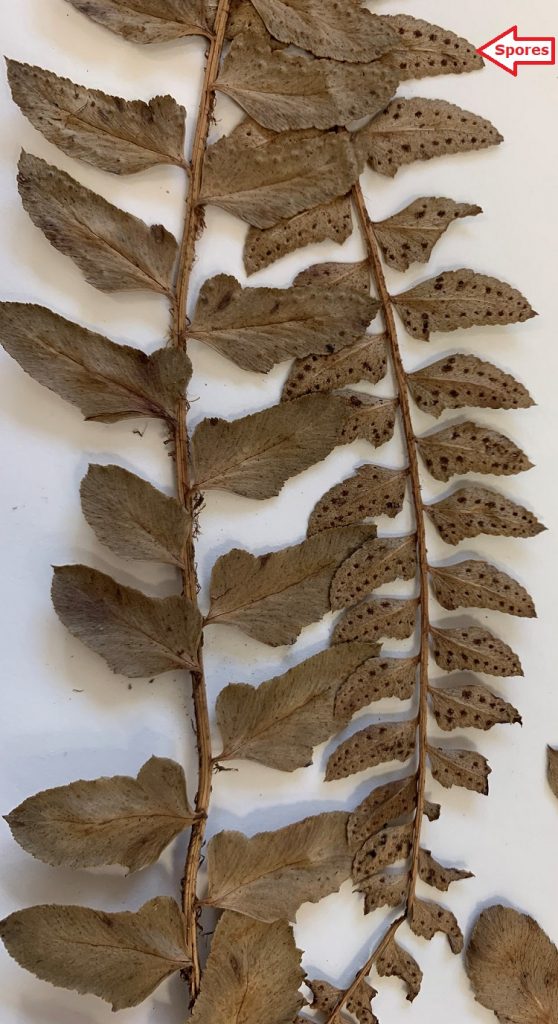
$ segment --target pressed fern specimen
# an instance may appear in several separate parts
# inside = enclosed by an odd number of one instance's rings
[[[169,96],[131,102],[84,88],[43,69],[8,62],[13,97],[36,128],[64,152],[114,174],[132,174],[161,162],[180,166],[189,178],[181,239],[124,213],[55,167],[25,153],[20,160],[19,189],[25,210],[54,246],[75,261],[91,285],[103,291],[148,290],[167,298],[170,318],[168,344],[148,357],[39,306],[4,302],[0,314],[0,337],[5,348],[34,378],[80,408],[86,418],[107,423],[137,415],[159,418],[169,431],[176,468],[176,495],[171,498],[119,466],[91,466],[80,490],[84,514],[102,542],[122,557],[168,563],[182,580],[175,596],[157,600],[85,565],[56,568],[52,600],[62,622],[119,673],[136,678],[182,669],[192,680],[199,768],[193,808],[179,764],[154,757],[133,777],[81,781],[30,797],[7,819],[20,846],[50,864],[80,868],[119,863],[134,871],[152,864],[175,835],[190,830],[180,903],[158,896],[136,912],[115,915],[78,907],[42,906],[16,912],[1,925],[8,952],[43,979],[106,999],[117,1009],[135,1005],[176,970],[187,978],[194,1022],[293,1024],[305,1003],[292,923],[301,903],[320,900],[351,876],[368,912],[389,908],[384,935],[345,992],[320,979],[309,981],[314,1008],[328,1024],[351,1017],[373,1024],[371,971],[401,977],[412,1000],[420,990],[421,968],[396,939],[407,925],[426,940],[443,931],[455,953],[464,941],[452,911],[416,894],[419,880],[441,891],[469,873],[440,865],[421,843],[422,821],[441,812],[427,797],[428,772],[441,784],[487,793],[489,767],[483,755],[429,740],[430,709],[442,730],[520,721],[517,710],[470,674],[433,686],[430,662],[445,670],[505,676],[521,675],[520,661],[509,647],[481,626],[441,628],[431,614],[432,594],[442,609],[487,608],[527,618],[535,614],[531,597],[511,576],[477,558],[432,564],[427,551],[427,517],[449,546],[481,534],[529,537],[543,529],[532,513],[492,489],[464,481],[435,503],[425,502],[421,465],[438,482],[471,472],[506,476],[531,467],[513,441],[469,418],[416,437],[411,402],[434,417],[467,407],[513,409],[533,404],[523,384],[493,365],[461,351],[407,374],[399,346],[397,319],[419,341],[468,326],[522,322],[534,315],[526,299],[508,284],[468,269],[449,271],[393,296],[388,291],[383,263],[402,271],[429,258],[436,242],[456,218],[478,215],[479,207],[439,197],[420,198],[379,224],[368,209],[359,179],[366,165],[387,176],[415,160],[490,147],[501,138],[489,122],[442,100],[396,98],[401,80],[478,69],[482,62],[468,42],[443,29],[407,15],[378,17],[351,0],[218,0],[68,0],[74,8],[134,43],[161,43],[194,34],[207,39],[207,57],[190,160],[184,158],[184,110]],[[244,758],[287,773],[310,764],[315,747],[344,730],[357,714],[387,696],[415,704],[398,721],[374,723],[338,742],[327,763],[326,782],[399,761],[405,774],[374,788],[352,814],[334,810],[249,839],[238,832],[221,832],[204,848],[214,770]],[[260,502],[277,495],[287,480],[358,437],[379,448],[400,424],[407,464],[395,470],[367,464],[319,499],[302,543],[258,555],[234,548],[213,565],[207,613],[200,607],[195,544],[204,493],[222,489]],[[220,207],[248,223],[243,262],[249,275],[313,241],[344,241],[353,230],[353,210],[368,253],[360,264],[327,263],[307,268],[288,288],[244,287],[232,276],[217,275],[191,296],[191,274],[208,204]],[[273,647],[293,644],[303,628],[331,612],[339,613],[328,648],[258,687],[232,683],[220,693],[215,710],[223,748],[212,750],[203,654],[203,629],[228,624]],[[280,404],[232,421],[210,417],[189,430],[189,338],[205,343],[245,370],[266,373],[277,363],[291,359]],[[231,134],[207,145],[217,92],[232,97],[247,115]],[[412,534],[377,537],[374,516],[398,517],[408,493],[415,514]],[[205,906],[221,912],[204,971],[200,951],[199,918]],[[396,394],[386,399],[347,385],[380,382],[391,362]],[[374,591],[397,580],[416,580],[416,595],[403,601]],[[379,641],[415,637],[416,649],[402,658],[382,654]],[[204,855],[208,864],[208,891],[201,892],[197,876]],[[378,313],[384,320],[381,332],[367,333]]]

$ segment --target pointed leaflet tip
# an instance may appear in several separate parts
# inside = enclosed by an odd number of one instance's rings
[[[526,321],[533,317],[534,313],[527,299],[517,290],[508,284],[490,276],[477,273],[467,267],[458,270],[442,272],[435,277],[422,282],[406,292],[394,296],[393,300],[409,333],[414,337],[427,342],[432,332],[451,332],[459,329],[485,325],[500,326]]]
[[[156,675],[175,669],[195,670],[198,664],[198,650],[202,621],[200,610],[186,598],[178,595],[165,598],[152,598],[138,590],[118,584],[112,577],[84,565],[68,565],[55,568],[52,586],[52,600],[57,614],[70,633],[103,657],[114,672],[134,678]]]
[[[49,141],[60,148],[64,153],[112,173],[121,174],[133,173],[158,164],[184,165],[185,110],[170,96],[157,96],[146,102],[142,100],[128,100],[80,85],[43,68],[10,60],[7,64],[9,84],[14,101],[33,126]]]
[[[163,980],[191,965],[191,959],[184,947],[184,918],[176,902],[168,897],[159,897],[148,902],[136,912],[108,913],[80,906],[35,906],[12,914],[0,923],[0,935],[10,955],[23,967],[40,979],[81,994],[93,994],[112,1004],[114,1010],[125,1009],[137,1005],[148,997]]]
[[[480,207],[465,203],[459,203],[447,198],[434,196],[420,198],[385,220],[375,224],[375,233],[387,263],[393,268],[403,271],[407,269],[414,263],[427,263],[435,246],[446,230],[458,219],[477,215],[482,212]]]
[[[172,297],[173,272],[178,250],[176,238],[161,225],[150,225],[115,206],[54,165],[24,151],[19,162],[18,186],[23,206],[35,225],[55,248],[72,259],[81,270],[88,283],[102,291],[149,290]]]
[[[183,769],[171,760],[153,757],[141,769],[136,778],[127,776],[78,781],[43,791],[25,800],[5,818],[16,841],[25,850],[43,863],[71,868],[93,867],[119,864],[134,872],[155,863],[169,842],[193,822],[193,814],[189,806]]]
[[[194,35],[212,37],[208,21],[209,8],[203,0],[136,0],[132,3],[121,0],[67,0],[73,7],[92,21],[129,41],[144,44],[168,42]]]
[[[117,554],[124,557],[167,563],[182,567],[184,546],[187,538],[190,518],[186,511],[176,498],[168,496],[153,486],[146,480],[116,465],[103,465],[91,464],[86,475],[81,482],[80,493],[83,514],[99,540]]]
[[[483,149],[499,144],[503,138],[490,122],[478,115],[446,101],[416,97],[409,99],[396,97],[384,112],[354,135],[357,151],[363,160],[368,160],[372,168],[379,173],[394,177],[400,167],[418,161],[428,160],[434,157]]]
[[[440,75],[469,73],[481,69],[483,65],[482,59],[469,41],[438,25],[404,14],[383,16],[382,21],[392,27],[398,33],[398,41],[395,46],[381,58],[381,62],[393,67],[399,75],[401,81],[420,79]]]

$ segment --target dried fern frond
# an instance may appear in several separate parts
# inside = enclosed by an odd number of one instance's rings
[[[61,169],[27,152],[20,157],[18,182],[23,208],[57,253],[72,260],[91,287],[103,292],[138,291],[169,308],[169,343],[148,356],[36,305],[8,301],[0,304],[0,342],[28,375],[102,425],[137,416],[163,420],[174,462],[175,494],[168,495],[121,465],[90,465],[80,488],[83,513],[99,541],[120,558],[161,563],[175,573],[175,592],[157,598],[84,564],[56,566],[51,597],[61,623],[119,674],[133,679],[182,672],[191,686],[198,772],[192,781],[175,761],[152,757],[134,774],[79,780],[29,797],[6,818],[19,846],[47,864],[79,869],[118,864],[135,871],[155,863],[171,840],[189,832],[179,903],[162,895],[135,910],[114,913],[86,907],[42,905],[14,912],[0,926],[7,951],[40,979],[106,1000],[117,1010],[135,1006],[175,972],[188,981],[192,1024],[290,1024],[301,1021],[303,972],[292,926],[301,904],[317,902],[351,880],[366,914],[387,907],[385,931],[346,990],[320,977],[308,982],[319,1024],[378,1024],[370,975],[401,978],[411,1002],[420,992],[423,970],[402,944],[405,928],[428,941],[440,933],[457,954],[465,944],[458,920],[436,895],[472,875],[465,866],[441,863],[423,841],[423,820],[437,821],[442,808],[428,798],[429,780],[487,795],[491,766],[477,748],[440,741],[430,727],[453,733],[522,722],[517,708],[473,673],[506,679],[524,674],[519,655],[479,621],[440,620],[438,610],[480,609],[531,619],[536,607],[526,588],[502,567],[475,556],[428,559],[427,517],[448,546],[479,536],[534,537],[544,529],[533,512],[475,478],[516,476],[533,466],[518,440],[467,413],[416,435],[412,403],[437,420],[449,410],[528,409],[534,402],[524,384],[486,360],[458,351],[406,371],[396,317],[415,341],[471,327],[527,323],[536,313],[514,285],[474,268],[446,270],[390,294],[384,264],[403,273],[414,263],[427,264],[439,239],[459,220],[483,212],[472,200],[417,195],[380,222],[367,207],[360,182],[365,167],[389,177],[416,161],[489,149],[503,140],[490,121],[443,99],[397,96],[400,81],[479,70],[483,61],[468,40],[416,17],[374,14],[355,0],[69,0],[73,16],[84,15],[100,41],[105,28],[129,44],[165,44],[199,36],[208,50],[190,154],[184,154],[186,110],[171,96],[129,101],[12,60],[7,65],[13,98],[34,127],[67,156],[120,176],[167,164],[184,172],[188,192],[179,238],[120,209]],[[233,493],[240,509],[257,500],[263,517],[286,483],[358,439],[381,449],[397,432],[405,451],[401,466],[363,462],[322,494],[292,545],[277,546],[272,529],[263,553],[225,545],[211,568],[207,600],[200,598],[196,543],[205,493]],[[329,741],[323,788],[380,766],[401,776],[378,780],[352,811],[328,808],[270,832],[208,831],[213,774],[243,759],[288,774],[311,765],[316,747]],[[548,1023],[558,1015],[556,950],[531,919],[495,907],[478,922],[465,961],[477,998],[503,1020]],[[365,260],[313,263],[281,287],[247,286],[221,272],[203,282],[193,302],[192,272],[209,205],[245,222],[244,266],[252,275],[297,250],[329,240],[342,244],[356,229],[367,247]],[[204,656],[205,631],[225,626],[279,651],[328,614],[332,618],[329,644],[258,685],[230,681],[215,700],[221,752],[214,751]],[[235,373],[266,374],[288,361],[279,401],[256,412],[191,420],[191,340],[217,351]],[[233,131],[208,144],[218,94],[229,96],[245,115]],[[203,970],[199,918],[207,907],[219,916]],[[374,713],[385,697],[400,701],[396,718]],[[397,597],[378,590],[400,580],[415,585]],[[549,782],[558,794],[556,752],[549,751]],[[427,489],[432,479],[456,486],[435,498]],[[404,653],[381,650],[385,640],[410,641]],[[392,394],[371,393],[391,369]],[[410,507],[414,522],[401,529],[397,518]],[[418,883],[429,885],[436,899],[424,898]],[[200,866],[206,860],[207,884],[202,892]]]

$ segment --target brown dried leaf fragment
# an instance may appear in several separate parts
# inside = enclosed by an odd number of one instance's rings
[[[142,44],[167,42],[193,35],[210,35],[210,27],[206,15],[204,0],[68,0],[74,8],[102,26],[130,41]]]
[[[341,435],[341,443],[349,444],[356,440],[366,440],[374,447],[380,447],[393,437],[398,406],[398,399],[381,399],[363,392],[349,391],[344,393],[347,397],[347,402],[350,414]]]
[[[5,349],[31,377],[80,409],[86,419],[111,423],[128,417],[143,416],[174,421],[179,400],[183,396],[193,368],[186,354],[170,348],[161,349],[148,356],[138,349],[113,343],[106,338],[61,317],[44,307],[19,303],[0,303],[0,342]]]
[[[305,1001],[299,991],[304,979],[304,973],[300,965],[301,955],[296,946],[291,927],[284,921],[266,924],[232,912],[225,912],[218,922],[201,983],[201,990],[192,1012],[191,1024],[291,1024]]]
[[[0,935],[10,955],[23,967],[42,980],[84,994],[93,994],[110,1003],[114,1011],[138,1005],[148,997],[164,979],[178,971],[187,969],[191,962],[186,950],[183,915],[175,901],[168,897],[159,897],[147,903],[136,912],[108,913],[79,906],[38,906],[13,913],[0,924]]]
[[[137,100],[131,101],[108,95],[98,90],[88,89],[40,68],[8,60],[8,77],[14,101],[37,130],[68,155],[115,174],[133,173],[160,164],[184,165],[185,109],[170,96],[158,96],[147,102]]]
[[[357,643],[343,647],[330,648],[310,658],[283,674],[265,682],[256,688],[246,684],[232,684],[222,690],[217,700],[216,715],[223,742],[223,752],[218,755],[218,761],[247,759],[284,771],[292,771],[312,764],[313,748],[326,740],[350,720],[351,712],[340,713],[334,706],[337,689],[355,668],[377,651],[372,645]]]
[[[172,277],[178,249],[175,237],[161,225],[149,226],[138,218],[121,210],[85,187],[63,171],[30,154],[23,152],[19,164],[18,186],[23,205],[33,222],[56,249],[73,260],[83,273],[87,282],[102,291],[149,290],[170,296],[172,292]]]
[[[331,586],[331,605],[334,610],[342,609],[362,600],[363,596],[374,591],[386,583],[399,579],[409,580],[415,577],[417,567],[416,540],[414,536],[376,538],[368,542],[350,556],[337,571]]]
[[[273,288],[243,288],[234,277],[222,274],[208,280],[202,285],[189,334],[215,349],[244,369],[267,372],[279,361],[312,353],[333,353],[359,340],[378,311],[378,301],[347,287],[333,288],[314,283],[285,289]]]
[[[370,297],[371,278],[369,262],[365,260],[356,263],[338,262],[319,263],[309,267],[298,274],[294,282],[295,286],[310,285],[317,285],[329,288],[340,288],[359,292]]]
[[[417,446],[427,468],[434,479],[447,482],[455,475],[472,472],[476,473],[501,476],[513,475],[532,469],[533,465],[523,451],[510,439],[496,431],[471,421],[452,424],[443,429],[417,439]]]
[[[401,167],[419,160],[426,160],[443,155],[484,149],[503,142],[502,136],[491,123],[478,115],[446,101],[416,97],[411,99],[395,98],[387,109],[359,132],[356,143],[360,153],[367,158],[372,168],[379,173],[393,177]]]
[[[244,249],[244,266],[247,274],[251,275],[272,264],[286,255],[303,247],[329,240],[341,245],[351,236],[353,228],[350,196],[342,196],[329,202],[305,211],[289,219],[281,220],[274,226],[266,229],[250,227],[247,234]]]
[[[297,545],[258,557],[240,549],[235,549],[220,558],[214,566],[210,588],[211,604],[207,623],[228,623],[239,627],[256,639],[274,646],[294,643],[303,627],[320,619],[330,608],[329,593],[332,579],[338,567],[352,551],[375,534],[375,526],[355,526],[325,531]]]
[[[417,663],[417,658],[386,658],[372,657],[355,669],[341,685],[337,693],[335,705],[337,714],[341,717],[354,715],[360,710],[379,700],[394,698],[404,701],[412,698],[415,688]]]
[[[365,380],[374,384],[384,378],[387,368],[386,338],[384,334],[374,335],[367,334],[349,347],[331,355],[320,356],[313,354],[294,363],[283,389],[282,401],[290,401],[305,394],[315,392],[327,392]],[[379,402],[383,403],[381,408],[386,407],[386,400],[376,399],[376,406],[380,409]]]
[[[495,676],[522,676],[523,672],[521,664],[517,656],[507,644],[482,627],[473,626],[468,628],[446,629],[431,628],[432,652],[437,665],[446,671],[465,670],[472,670]]]
[[[381,977],[397,977],[403,982],[407,989],[407,1000],[412,1003],[420,991],[423,974],[418,964],[412,956],[392,939],[386,949],[378,958],[376,962],[376,969]]]
[[[368,983],[363,981],[356,994],[347,1000],[346,1006],[348,1011],[355,1017],[360,1024],[379,1024],[379,1020],[373,1011],[371,1006],[372,1000],[378,993],[370,987]]]
[[[418,199],[396,214],[374,226],[374,230],[386,261],[389,266],[402,271],[409,269],[412,263],[427,263],[436,244],[450,225],[457,219],[480,214],[483,210],[478,206],[456,202],[452,199],[431,197]]]
[[[345,1003],[347,1012],[354,1016],[360,1024],[378,1024],[378,1020],[372,1011],[372,1001],[377,993],[364,978],[352,996]],[[311,1008],[329,1017],[334,1012],[336,1007],[343,997],[345,993],[325,980],[307,980],[307,984],[313,995],[314,999]]]
[[[300,906],[306,902],[316,903],[325,896],[336,891],[351,874],[351,857],[346,838],[347,814],[340,812],[330,812],[311,817],[273,832],[264,832],[249,838],[239,832],[221,832],[210,841],[207,852],[209,889],[204,904],[236,911],[264,922],[287,920],[293,921]]]
[[[454,915],[450,911],[431,901],[415,899],[412,904],[409,919],[411,930],[417,935],[430,941],[439,932],[445,934],[453,954],[459,954],[463,949],[464,941],[462,932]]]
[[[143,767],[136,778],[124,776],[76,782],[41,792],[27,799],[5,818],[14,837],[23,849],[45,863],[70,868],[86,868],[119,863],[133,872],[156,862],[167,845],[194,821],[194,817],[188,802],[183,768],[171,760],[153,757]]]
[[[369,518],[384,515],[394,519],[402,509],[408,474],[405,470],[393,470],[378,466],[367,464],[358,468],[355,474],[329,490],[316,505],[311,514],[308,527],[308,535],[336,526],[347,525]]]
[[[383,19],[362,8],[359,3],[351,0],[342,7],[334,0],[251,0],[272,36],[284,43],[293,44],[320,57],[328,57],[338,61],[365,63],[376,60],[393,47],[397,40],[394,30],[387,25]]]
[[[445,892],[448,891],[451,884],[457,881],[469,879],[475,876],[471,872],[443,866],[436,861],[432,856],[431,851],[422,848],[419,852],[419,875],[422,881],[431,886]]]
[[[265,499],[278,495],[286,481],[324,459],[341,441],[341,433],[347,418],[347,405],[342,397],[327,395],[308,395],[287,404],[280,404],[232,421],[215,418],[205,419],[197,426],[192,438],[192,457],[194,468],[194,486],[197,490],[224,489],[251,499]]]
[[[253,6],[251,0],[231,0],[229,17],[226,28],[226,39],[231,41],[243,33],[254,35],[268,44],[272,50],[283,50],[287,45],[274,38],[268,31],[262,19]],[[217,6],[218,0],[208,0]]]
[[[356,854],[353,863],[352,877],[357,886],[378,872],[399,862],[407,859],[412,849],[413,841],[414,827],[412,823],[384,828],[368,839]]]
[[[457,353],[430,364],[408,376],[409,387],[415,401],[419,408],[437,418],[447,409],[474,407],[498,409],[515,409],[532,407],[534,403],[527,389],[512,376],[490,363],[468,354]]]
[[[488,778],[491,773],[491,769],[485,757],[473,750],[436,747],[428,746],[428,753],[432,775],[443,787],[448,789],[454,786],[462,787],[484,795],[488,795],[489,787]]]
[[[433,822],[439,820],[441,812],[441,805],[430,801],[425,799],[424,804],[424,813],[430,822]]]
[[[508,907],[495,905],[482,912],[475,925],[466,954],[466,969],[477,1001],[489,1010],[493,1010],[501,1024],[550,1024],[558,1019],[558,949],[533,918]]]
[[[351,776],[372,767],[392,761],[407,761],[411,756],[415,748],[416,736],[416,722],[412,720],[375,725],[369,727],[356,733],[337,747],[328,760],[326,775],[326,781],[333,781]]]
[[[231,0],[229,15],[226,28],[226,40],[234,40],[244,32],[264,40],[274,49],[284,47],[281,43],[270,36],[261,18],[256,11],[250,0]]]
[[[426,21],[404,14],[384,16],[382,20],[389,27],[397,33],[399,43],[381,58],[381,62],[397,71],[401,81],[445,74],[456,74],[475,71],[483,67],[483,59],[469,41],[444,28]]]
[[[369,914],[385,906],[392,907],[397,907],[405,902],[409,881],[408,872],[397,873],[391,872],[384,874],[375,874],[365,880],[358,886],[358,890],[364,897],[364,913]]]
[[[349,845],[353,852],[359,850],[367,839],[385,828],[391,823],[413,811],[416,805],[417,782],[415,776],[409,776],[383,785],[374,787],[372,791],[350,815],[347,830]]]
[[[399,79],[392,69],[376,62],[365,64],[345,64],[335,60],[319,60],[310,56],[300,56],[272,50],[265,38],[251,34],[242,34],[234,41],[215,84],[216,89],[234,99],[249,116],[268,129],[278,132],[315,128],[323,130],[348,124],[365,116],[374,116],[384,109],[396,91]]]
[[[346,194],[358,178],[360,165],[350,135],[345,131],[325,133],[319,131],[289,132],[276,135],[262,130],[250,120],[208,148],[204,165],[203,185],[199,203],[216,205],[257,228],[268,228]]]
[[[193,671],[197,666],[197,653],[202,625],[201,613],[183,596],[171,596],[163,599],[148,597],[140,591],[119,584],[109,576],[83,565],[55,566],[52,590],[52,599],[57,614],[70,633],[103,657],[113,671],[131,678],[153,676],[177,668]]]
[[[182,567],[184,560],[184,548],[188,535],[190,519],[180,502],[175,498],[166,495],[143,479],[116,465],[90,465],[80,489],[82,509],[86,519],[100,541],[121,557],[163,562]]]
[[[478,325],[501,325],[524,322],[537,315],[520,292],[495,278],[465,268],[445,272],[416,286],[407,292],[395,296],[393,300],[409,333],[417,339],[428,341],[432,332],[449,332]]]
[[[498,724],[522,724],[522,719],[517,709],[512,705],[493,693],[487,688],[475,682],[468,682],[457,687],[447,688],[430,688],[430,694],[433,712],[439,727],[448,732],[460,728],[475,728],[486,731]]]
[[[489,563],[481,560],[465,560],[443,567],[429,568],[432,585],[437,600],[446,610],[455,610],[462,607],[476,607],[494,610],[520,617],[531,618],[536,617],[536,610],[532,599],[526,589],[510,576]]]
[[[415,628],[418,599],[404,600],[388,598],[373,598],[362,602],[346,612],[339,621],[334,631],[332,640],[334,644],[343,643],[352,640],[360,640],[377,641],[382,638],[407,639],[411,636]]]
[[[446,498],[434,504],[426,506],[426,511],[446,543],[454,545],[465,539],[475,537],[481,534],[512,537],[535,537],[546,529],[536,518],[532,512],[498,493],[476,485],[467,485],[457,489]]]
[[[558,797],[558,749],[555,749],[549,746],[547,749],[547,777],[551,788],[556,797]]]

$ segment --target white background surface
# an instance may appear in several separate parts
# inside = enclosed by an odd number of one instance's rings
[[[444,195],[482,205],[486,215],[456,224],[436,249],[430,268],[389,276],[394,292],[439,270],[467,266],[499,276],[522,289],[542,316],[526,325],[435,337],[429,349],[401,334],[407,366],[415,367],[456,348],[489,357],[530,386],[539,407],[516,413],[478,412],[480,422],[499,426],[524,447],[538,468],[497,486],[537,511],[551,530],[534,541],[481,540],[464,548],[489,557],[529,585],[540,616],[536,623],[480,612],[475,618],[497,630],[521,655],[526,677],[494,684],[522,710],[525,727],[501,727],[451,743],[479,747],[493,765],[490,799],[430,784],[430,795],[444,804],[440,823],[425,826],[426,843],[440,860],[474,870],[476,879],[456,885],[445,900],[467,930],[479,909],[497,898],[530,912],[558,940],[557,861],[558,807],[544,781],[545,743],[558,741],[558,699],[555,664],[558,515],[556,382],[558,378],[556,256],[557,195],[556,68],[523,68],[517,80],[490,65],[483,73],[406,84],[403,94],[448,98],[495,121],[507,140],[496,150],[411,166],[391,181],[367,172],[362,181],[372,214],[377,220],[422,195]],[[162,447],[162,430],[152,421],[106,426],[84,423],[77,411],[34,383],[2,351],[1,474],[2,727],[0,807],[5,813],[37,789],[104,774],[134,773],[152,753],[193,761],[186,679],[168,674],[150,685],[113,676],[102,661],[63,631],[49,603],[51,565],[83,560],[155,595],[169,594],[174,584],[170,571],[121,561],[99,546],[80,514],[78,487],[89,461],[116,462],[170,488],[173,468]],[[161,343],[168,325],[164,302],[146,293],[110,296],[93,291],[70,261],[51,248],[21,209],[14,180],[17,157],[22,146],[63,168],[126,210],[179,231],[183,186],[179,169],[161,168],[119,179],[65,157],[33,130],[12,104],[2,72],[0,94],[3,140],[0,169],[1,297],[43,303],[69,318],[151,351]],[[169,91],[188,107],[192,129],[203,48],[199,40],[141,49],[88,22],[60,0],[0,0],[0,24],[4,53],[131,99]],[[401,461],[395,441],[376,453],[364,442],[337,451],[318,467],[290,482],[278,498],[261,504],[215,492],[208,498],[199,553],[204,585],[214,558],[236,544],[261,552],[303,539],[309,510],[325,490],[367,459],[392,467]],[[250,834],[292,822],[321,809],[355,807],[381,769],[326,787],[321,778],[333,742],[317,750],[314,767],[289,775],[246,764],[216,779],[209,833],[236,827]],[[100,874],[49,869],[20,851],[4,825],[0,830],[0,914],[38,902],[76,902],[107,909],[132,909],[159,893],[175,895],[186,842],[176,842],[159,864],[129,879],[113,871]],[[348,882],[340,893],[300,910],[295,928],[309,974],[348,983],[386,923],[382,911],[365,919]],[[404,935],[426,972],[421,996],[411,1009],[398,981],[382,981],[376,1010],[383,1024],[485,1023],[495,1018],[474,1003],[460,962],[439,936],[432,944]],[[555,35],[557,27],[553,0],[475,0],[448,5],[440,0],[386,0],[375,7],[380,12],[407,11],[458,31],[480,45],[516,22],[524,35]],[[228,681],[260,682],[318,650],[330,627],[329,622],[306,630],[294,648],[271,651],[231,629],[207,631],[207,666],[211,700]],[[3,1024],[108,1024],[111,1009],[93,997],[83,998],[38,982],[1,954]],[[237,415],[264,407],[278,398],[287,367],[279,366],[266,377],[241,371],[195,344],[194,421],[207,414]],[[211,209],[194,277],[194,294],[205,277],[228,270],[244,280],[240,257],[246,226]],[[328,244],[297,252],[250,281],[288,286],[298,270],[327,258],[354,260],[364,255],[357,233],[340,249]],[[176,978],[159,989],[151,1001],[120,1015],[128,1024],[179,1024],[185,1017],[186,993]],[[238,117],[230,101],[220,100],[213,138]],[[430,535],[432,557],[444,559],[454,553]],[[402,532],[403,520],[379,522],[381,532]],[[401,717],[401,706],[386,704],[373,709]],[[416,415],[417,429],[431,429],[433,420]],[[427,480],[429,498],[445,489]],[[365,713],[351,730],[375,719]],[[389,394],[389,380],[375,390]]]

